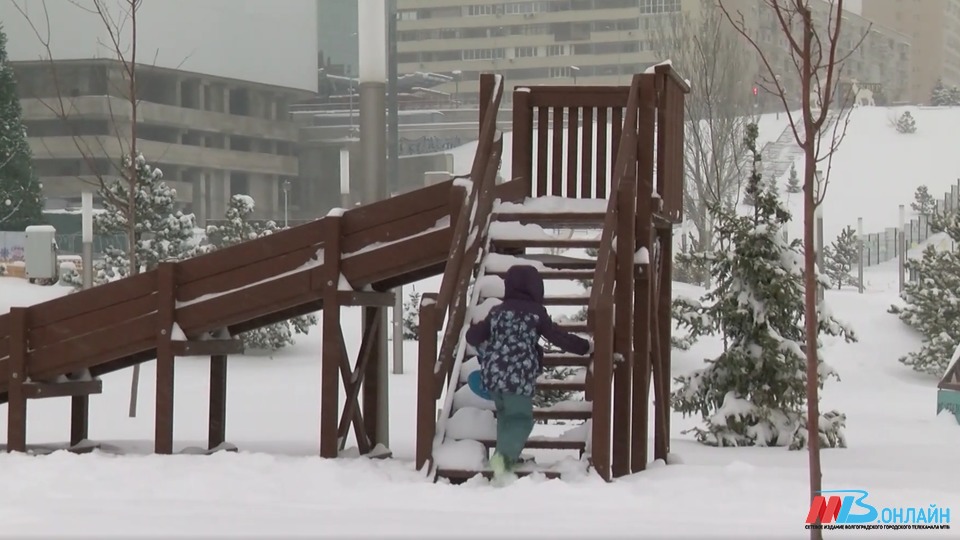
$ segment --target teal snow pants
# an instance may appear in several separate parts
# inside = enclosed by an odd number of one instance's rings
[[[532,396],[528,396],[498,392],[493,392],[491,396],[495,404],[497,413],[497,437],[496,452],[502,455],[505,459],[508,467],[514,466],[517,462],[534,425]]]

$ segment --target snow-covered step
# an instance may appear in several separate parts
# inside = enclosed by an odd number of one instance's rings
[[[596,266],[596,261],[592,259],[542,253],[527,253],[519,256],[496,253],[489,253],[484,259],[483,263],[485,271],[489,273],[495,272],[504,273],[513,265],[528,265],[533,266],[542,272],[552,270],[593,270]]]
[[[605,213],[608,205],[608,199],[591,198],[591,199],[561,197],[557,196],[543,196],[539,197],[528,197],[521,203],[496,201],[492,209],[495,214],[503,213],[548,214],[566,213],[575,214],[588,214]]]
[[[592,402],[580,400],[569,400],[560,402],[548,407],[534,408],[534,419],[539,420],[586,420],[592,418]],[[452,410],[454,414],[463,409],[478,409],[495,413],[495,406],[493,402],[476,395],[468,386],[462,384],[454,393]]]

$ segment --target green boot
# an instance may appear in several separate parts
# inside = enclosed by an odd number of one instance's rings
[[[490,465],[493,472],[493,484],[500,486],[505,485],[517,477],[512,470],[512,465],[502,454],[495,452],[490,461]]]

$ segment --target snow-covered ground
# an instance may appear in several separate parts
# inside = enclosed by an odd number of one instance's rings
[[[807,535],[803,522],[808,510],[806,453],[777,448],[714,449],[700,445],[680,432],[698,421],[673,415],[672,451],[680,461],[606,484],[594,477],[572,481],[526,478],[499,490],[478,479],[461,486],[428,483],[413,467],[416,372],[416,342],[405,343],[405,374],[390,376],[392,460],[343,459],[330,461],[317,458],[320,328],[273,356],[231,358],[228,379],[227,439],[242,450],[236,454],[152,456],[154,363],[143,364],[138,417],[128,418],[130,369],[104,377],[104,394],[92,397],[90,439],[113,445],[125,455],[98,452],[84,456],[59,452],[43,457],[0,454],[0,535],[225,535],[430,537],[527,536],[568,537],[596,536],[801,538]],[[956,453],[960,445],[960,426],[950,415],[935,416],[936,380],[916,374],[896,359],[919,345],[919,338],[885,310],[896,298],[896,272],[888,263],[867,270],[868,292],[830,291],[826,296],[837,315],[853,324],[861,342],[828,341],[825,354],[842,379],[827,383],[821,405],[846,413],[848,448],[823,451],[824,489],[868,489],[870,503],[879,507],[945,507],[960,513],[960,490],[957,486]],[[208,361],[190,358],[177,361],[175,434],[178,449],[203,445],[206,432]],[[57,444],[69,434],[69,399],[30,402],[28,442]],[[33,286],[15,278],[0,278],[0,314],[13,305],[29,305],[62,293],[62,289]],[[704,339],[688,352],[674,352],[674,375],[699,367],[703,358],[716,354],[718,342]],[[922,535],[949,538],[949,531],[897,531],[896,536]],[[360,325],[346,329],[346,339],[355,354]],[[0,441],[5,440],[5,406],[0,407]],[[418,290],[436,290],[438,279],[418,283]],[[677,284],[677,294],[699,294],[693,287]],[[849,530],[834,534],[857,537],[866,532]]]

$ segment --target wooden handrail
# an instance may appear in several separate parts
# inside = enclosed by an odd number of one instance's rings
[[[483,108],[484,116],[481,120],[478,145],[470,175],[470,186],[457,217],[449,261],[444,272],[435,308],[443,328],[443,341],[434,371],[437,376],[449,376],[466,308],[466,298],[469,280],[481,244],[485,237],[493,201],[481,200],[491,197],[502,150],[502,139],[497,137],[496,121],[503,92],[502,77],[485,73],[481,77],[481,86],[491,98],[490,105]]]

